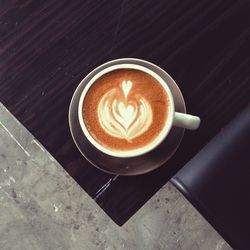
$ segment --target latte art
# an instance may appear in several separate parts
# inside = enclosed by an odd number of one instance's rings
[[[107,73],[98,78],[91,86],[86,93],[83,101],[82,114],[83,120],[89,134],[95,142],[104,148],[116,152],[126,152],[132,150],[137,150],[149,147],[156,141],[164,128],[167,119],[169,107],[169,100],[166,92],[160,82],[152,76],[143,71],[132,69],[118,69]]]
[[[151,124],[153,115],[151,106],[149,102],[142,96],[138,94],[134,94],[132,97],[130,93],[133,86],[133,82],[129,80],[127,81],[122,81],[121,85],[117,88],[113,88],[103,95],[99,103],[98,108],[98,115],[99,121],[104,131],[114,137],[124,139],[130,141],[146,132]]]

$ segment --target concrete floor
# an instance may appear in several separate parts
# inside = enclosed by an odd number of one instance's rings
[[[4,107],[0,104],[0,250],[75,250],[102,249],[155,250],[159,249],[170,250],[227,250],[231,249],[228,245],[206,221],[192,206],[169,182],[122,227],[117,226],[77,184],[39,143]]]

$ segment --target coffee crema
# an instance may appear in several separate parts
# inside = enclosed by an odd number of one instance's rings
[[[83,102],[83,107],[82,109],[84,122],[89,133],[98,143],[104,147],[113,151],[124,151],[138,149],[148,146],[154,141],[163,129],[167,119],[169,104],[169,100],[166,92],[159,82],[152,76],[142,71],[133,69],[118,69],[105,74],[95,81],[87,92]]]

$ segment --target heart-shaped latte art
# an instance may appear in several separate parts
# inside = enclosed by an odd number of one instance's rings
[[[122,84],[122,89],[125,97],[126,99],[132,87],[132,83],[129,79],[128,81],[123,81]]]
[[[122,102],[121,101],[118,105],[118,112],[114,112],[114,117],[115,117],[117,121],[119,121],[122,126],[127,130],[131,124],[132,124],[135,119],[137,114],[137,109],[133,106],[135,105],[130,104],[126,105]]]
[[[129,95],[132,88],[132,81],[122,81],[121,87],[112,89],[107,92],[101,99],[98,106],[98,115],[101,126],[105,132],[115,137],[125,139],[128,141],[130,141],[135,138],[144,133],[149,127],[152,122],[152,110],[150,105],[148,101],[137,93],[134,97],[132,102],[129,99]]]

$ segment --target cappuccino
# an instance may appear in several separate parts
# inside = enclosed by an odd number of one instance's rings
[[[164,128],[168,117],[169,108],[170,102],[167,94],[161,83],[148,73],[135,69],[117,69],[103,75],[94,82],[88,90],[83,100],[82,113],[85,125],[89,133],[98,144],[110,150],[117,152],[121,152],[143,148],[151,145],[158,137]]]

